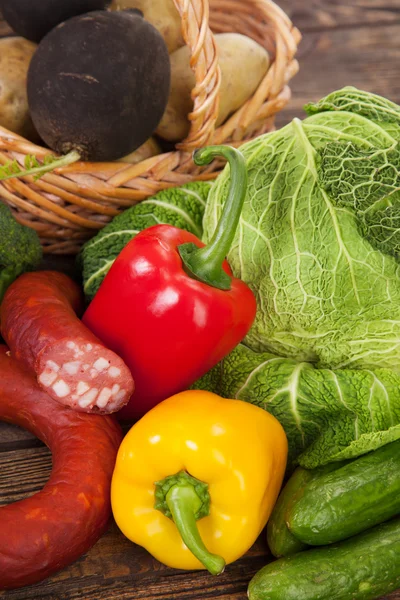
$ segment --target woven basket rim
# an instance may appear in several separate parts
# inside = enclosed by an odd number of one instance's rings
[[[45,252],[76,253],[83,242],[101,228],[116,214],[135,203],[164,189],[196,180],[213,179],[223,167],[220,160],[204,168],[195,167],[191,157],[193,150],[204,145],[225,143],[236,146],[273,129],[275,114],[284,108],[290,98],[289,80],[298,72],[298,63],[295,57],[301,34],[281,8],[271,0],[173,0],[181,16],[183,38],[191,53],[191,65],[196,77],[196,85],[192,92],[193,110],[188,116],[191,126],[187,138],[176,144],[174,150],[156,155],[134,164],[118,161],[98,163],[78,162],[46,174],[38,182],[27,176],[20,180],[16,179],[0,182],[0,198],[10,205],[19,221],[38,230]],[[215,127],[218,112],[220,73],[214,31],[236,30],[232,23],[252,34],[253,39],[270,45],[275,55],[269,70],[252,97],[246,102],[219,127]],[[5,164],[11,159],[23,164],[25,155],[34,154],[39,160],[53,151],[0,127],[0,163]]]

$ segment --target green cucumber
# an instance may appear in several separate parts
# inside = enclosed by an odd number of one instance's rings
[[[313,470],[309,470],[299,467],[293,473],[282,490],[279,496],[267,525],[267,540],[270,551],[275,557],[288,556],[304,549],[308,546],[296,538],[289,530],[287,524],[287,519],[293,506],[301,497],[305,490],[307,484],[311,481],[342,466],[344,462],[338,463],[331,463],[323,467]]]
[[[355,537],[332,546],[309,550],[276,561],[265,566],[254,576],[249,585],[248,592],[249,600],[375,600],[400,587],[400,518],[374,528]]]
[[[299,541],[289,530],[286,523],[286,516],[296,500],[304,489],[306,484],[312,477],[312,471],[299,467],[292,475],[281,492],[275,505],[267,526],[267,543],[272,554],[276,557],[287,556],[305,549],[307,545]]]
[[[325,545],[348,538],[400,514],[400,441],[386,445],[308,483],[301,497],[291,508],[287,516],[287,524],[292,534],[303,543],[310,545]]]

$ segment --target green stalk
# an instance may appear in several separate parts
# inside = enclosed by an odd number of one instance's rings
[[[46,155],[43,164],[39,164],[35,157],[31,156],[27,156],[26,159],[30,160],[34,166],[23,170],[21,168],[15,160],[6,164],[7,165],[0,166],[0,180],[5,180],[13,178],[19,178],[32,175],[37,179],[46,173],[58,168],[66,166],[80,160],[80,154],[74,150],[64,156],[57,158],[51,155]]]
[[[222,264],[230,249],[236,232],[247,190],[247,172],[245,160],[241,152],[232,147],[222,145],[207,147],[196,151],[194,155],[194,163],[201,166],[208,164],[221,155],[228,160],[230,167],[230,186],[220,219],[212,238],[207,246],[199,248],[193,243],[184,244],[177,247],[187,272],[192,277],[207,284],[222,290],[229,290],[231,286],[231,279],[223,269]]]
[[[195,514],[198,509],[200,500],[194,489],[191,485],[183,486],[178,485],[171,488],[166,497],[166,501],[171,513],[175,524],[184,542],[188,548],[193,554],[207,569],[213,575],[217,575],[223,572],[225,566],[225,562],[223,558],[208,551],[200,536],[196,522]]]
[[[210,499],[207,484],[198,480],[187,473],[183,471],[156,482],[155,503],[155,508],[173,520],[185,544],[192,553],[204,566],[211,574],[216,575],[222,573],[225,567],[225,562],[223,558],[208,551],[199,533],[196,521],[209,515]]]

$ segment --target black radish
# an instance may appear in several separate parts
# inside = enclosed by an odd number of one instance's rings
[[[51,149],[62,155],[76,150],[82,160],[97,161],[111,161],[127,155],[142,145],[154,132],[163,114],[168,99],[170,82],[170,62],[165,42],[158,32],[150,23],[146,22],[138,11],[123,11],[117,12],[96,11],[72,18],[56,27],[42,40],[31,62],[28,74],[28,99],[32,120],[40,136]]]
[[[91,11],[105,9],[110,0],[0,0],[0,7],[3,17],[14,31],[23,37],[32,41],[38,42],[52,29],[60,23],[74,16],[82,14]]]

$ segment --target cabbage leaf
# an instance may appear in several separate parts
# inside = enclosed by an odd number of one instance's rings
[[[396,134],[400,140],[400,109],[390,115],[392,121],[384,122],[379,103],[371,112],[371,118],[367,117],[367,104],[355,103],[355,112],[351,112],[354,91],[336,93],[337,106],[347,108],[318,112],[302,121],[296,119],[282,130],[263,136],[241,147],[247,161],[249,177],[249,188],[237,234],[228,259],[235,275],[248,283],[256,295],[258,303],[257,318],[245,342],[253,350],[264,351],[329,368],[366,367],[400,367],[400,265],[398,261],[400,212],[400,156]],[[205,240],[209,239],[219,217],[229,181],[229,168],[225,168],[211,192],[204,219]],[[373,103],[375,96],[357,92]]]
[[[289,443],[289,464],[300,464],[306,468],[314,468],[332,462],[353,458],[400,438],[400,374],[390,369],[317,369],[311,364],[280,357],[266,352],[258,353],[241,344],[216,367],[194,385],[195,389],[206,389],[228,398],[235,398],[255,404],[271,413],[279,420],[286,432]]]
[[[253,289],[258,306],[255,322],[244,342],[194,386],[212,390],[228,397],[236,397],[263,407],[279,419],[288,435],[291,462],[311,468],[331,462],[355,457],[400,437],[400,107],[384,98],[353,88],[344,88],[305,108],[308,115],[303,121],[297,119],[279,131],[267,134],[241,146],[248,167],[249,187],[237,233],[228,258],[235,276],[244,280]],[[210,239],[220,215],[229,183],[229,167],[225,167],[211,191],[203,222],[205,242]]]

